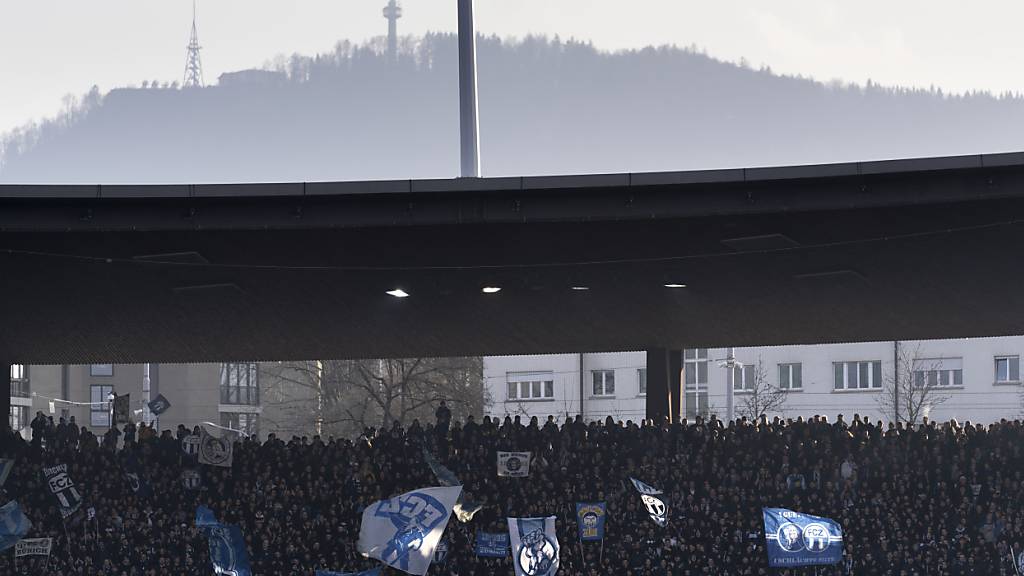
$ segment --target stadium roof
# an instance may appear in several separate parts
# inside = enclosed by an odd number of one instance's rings
[[[0,197],[0,355],[25,363],[158,362],[590,352],[630,349],[762,345],[1009,335],[1024,332],[1020,248],[1024,243],[1024,153],[813,166],[664,173],[380,182],[119,186],[1,186]],[[386,294],[397,287],[410,295],[405,299]],[[483,294],[483,287],[501,287],[499,293]]]

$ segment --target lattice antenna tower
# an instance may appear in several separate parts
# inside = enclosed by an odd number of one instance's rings
[[[383,10],[384,18],[388,20],[388,57],[391,62],[397,62],[397,44],[398,40],[397,33],[397,22],[402,16],[402,9],[397,0],[390,0]]]
[[[196,9],[195,0],[193,0],[193,16],[190,39],[187,49],[187,55],[184,76],[183,87],[187,88],[194,87],[200,87],[204,86],[203,79],[202,66],[200,53],[201,49],[199,42],[196,21]]]

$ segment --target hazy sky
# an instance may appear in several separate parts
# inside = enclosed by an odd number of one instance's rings
[[[1024,2],[1017,0],[640,0],[476,0],[479,31],[507,37],[536,33],[589,39],[602,48],[617,49],[654,44],[699,45],[718,58],[770,65],[775,71],[860,82],[870,78],[886,84],[933,85],[956,91],[975,89],[1024,91],[1024,35],[1018,31],[1024,18]],[[148,80],[181,81],[192,8],[190,0],[0,0],[0,132],[56,112],[65,93],[82,94],[95,84],[103,90]],[[221,72],[262,65],[279,54],[311,54],[330,50],[339,39],[363,40],[386,32],[381,10],[386,0],[200,0],[199,27],[206,81],[211,83]],[[399,23],[401,34],[421,34],[426,31],[455,30],[456,0],[403,0],[405,16]]]

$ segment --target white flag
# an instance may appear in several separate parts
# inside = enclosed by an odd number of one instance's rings
[[[511,549],[516,576],[553,576],[557,572],[559,565],[559,544],[557,539],[554,516],[543,518],[508,518]]]
[[[640,493],[642,502],[647,510],[651,519],[660,527],[665,527],[668,519],[667,514],[667,506],[664,501],[660,496],[664,492],[632,477],[630,479],[637,491]]]
[[[199,449],[199,463],[224,467],[231,467],[233,460],[233,444],[230,439],[216,437],[209,434],[203,429]]]
[[[529,476],[529,472],[531,456],[531,452],[505,452],[499,451],[497,454],[497,468],[499,477],[525,477]]]
[[[15,546],[15,556],[19,557],[31,555],[42,555],[49,556],[52,548],[52,538],[36,538],[34,539],[24,539],[18,542]]]
[[[451,487],[436,487],[420,489],[370,504],[363,512],[357,550],[364,555],[377,559],[394,568],[413,574],[423,576],[430,567],[435,551],[447,525],[454,506],[462,490],[461,486]]]

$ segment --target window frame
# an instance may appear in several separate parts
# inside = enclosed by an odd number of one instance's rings
[[[221,426],[235,430],[251,436],[257,436],[262,419],[260,413],[256,412],[220,412],[220,422]],[[244,419],[245,424],[241,423]]]
[[[881,368],[882,360],[851,360],[833,362],[833,392],[878,391],[882,389],[884,377]],[[839,365],[843,367],[843,386],[838,386],[839,382],[837,378]],[[866,385],[861,385],[861,381],[864,375],[868,376]],[[851,375],[856,376],[855,385],[851,385]],[[878,381],[874,381],[877,375]]]
[[[754,392],[754,386],[756,382],[756,365],[743,363],[742,366],[735,366],[732,368],[733,372],[733,393],[748,394]]]
[[[615,370],[603,369],[595,369],[591,371],[591,387],[592,397],[597,398],[614,398],[616,393]],[[597,379],[600,374],[600,393],[595,392],[598,386]],[[609,392],[609,383],[611,389]]]
[[[220,379],[220,404],[236,406],[260,406],[259,371],[259,363],[251,362],[242,362],[240,363],[222,363]]]
[[[917,359],[913,360],[912,383],[915,387],[928,389],[932,388],[941,389],[959,388],[963,386],[963,357],[952,357],[950,358],[929,358]],[[959,368],[945,367],[947,361],[951,367],[959,364]]]
[[[540,372],[506,372],[506,402],[554,401],[554,371],[542,371]],[[515,389],[515,395],[510,393]]]
[[[637,378],[638,389],[637,397],[645,397],[647,394],[647,368],[646,367],[642,368],[637,368]]]
[[[779,381],[779,389],[786,391],[794,391],[803,390],[802,381],[802,362],[778,363]],[[792,385],[795,379],[798,385]],[[794,379],[794,375],[798,375],[798,377]],[[782,377],[785,373],[786,377]]]
[[[114,364],[89,364],[89,376],[95,378],[112,378],[114,375]],[[100,371],[100,367],[109,367],[109,370]]]
[[[112,416],[110,407],[110,403],[108,399],[114,388],[112,384],[91,384],[89,389],[90,391],[90,426],[97,428],[110,428],[112,425]],[[96,400],[97,396],[94,392],[99,389],[99,400]]]
[[[1013,385],[1021,383],[1020,370],[1020,355],[998,355],[994,357],[994,383],[1001,385]],[[1006,379],[1001,379],[999,371],[999,361],[1007,361]],[[1016,364],[1017,379],[1012,379],[1013,372],[1012,368],[1013,364]]]

